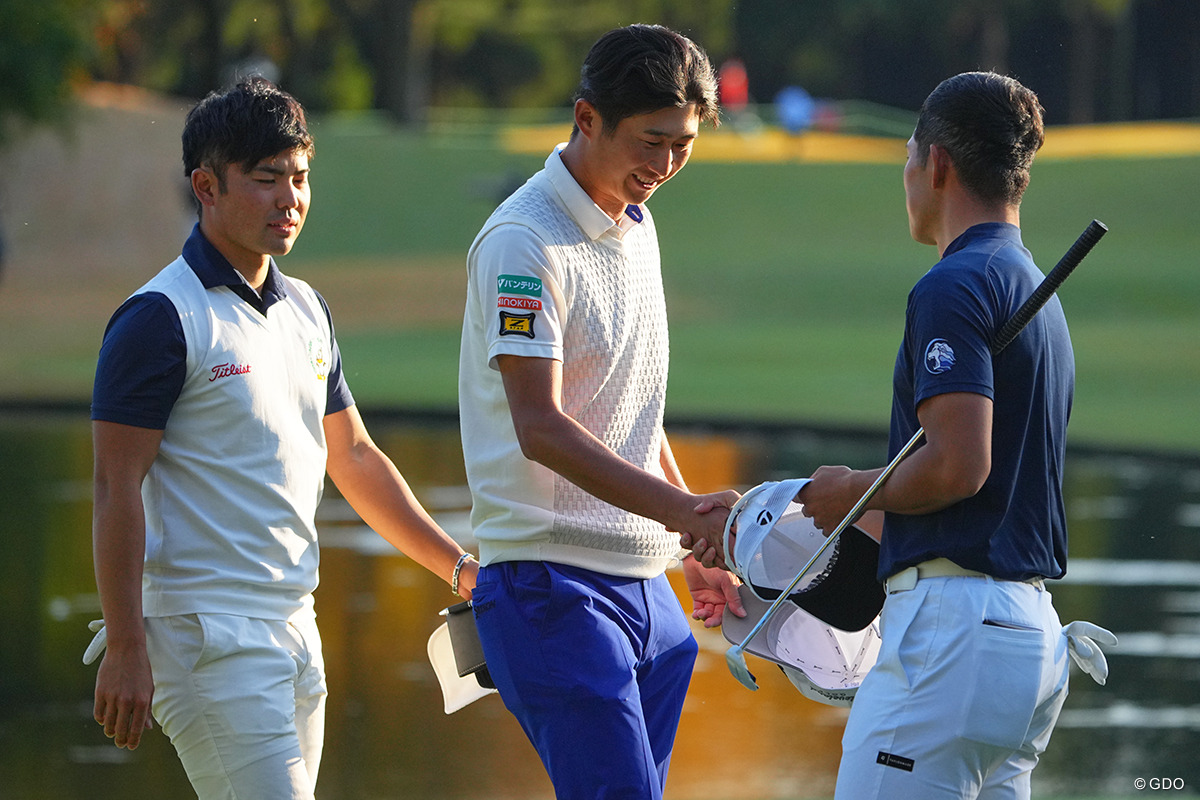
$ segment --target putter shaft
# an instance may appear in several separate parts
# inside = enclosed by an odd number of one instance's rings
[[[732,670],[733,663],[730,658],[740,657],[744,668],[744,652],[749,643],[765,626],[781,605],[789,600],[789,595],[803,579],[811,568],[842,532],[857,519],[863,508],[893,472],[903,458],[905,458],[923,437],[924,431],[921,427],[876,478],[844,518],[830,534],[809,560],[756,623],[741,643],[732,647],[726,654]],[[751,682],[747,684],[740,676],[734,675],[749,688],[756,689],[757,685],[753,683],[753,676],[746,670]]]
[[[749,643],[766,625],[833,541],[855,520],[872,497],[924,435],[922,426],[887,465],[845,517],[760,618],[741,643],[733,646],[726,653],[727,665],[736,679],[748,688],[756,691],[757,685],[745,662],[744,652]],[[1094,219],[1051,272],[1003,328],[992,348],[993,355],[1002,351],[1030,321],[1091,249],[1108,230],[1107,226]]]

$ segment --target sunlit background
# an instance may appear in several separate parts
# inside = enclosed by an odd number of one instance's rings
[[[273,78],[308,107],[316,140],[310,221],[283,269],[311,281],[330,303],[351,386],[375,434],[446,529],[473,549],[455,417],[457,354],[468,245],[489,212],[569,135],[571,99],[586,48],[609,27],[652,21],[680,29],[704,46],[721,72],[722,126],[701,133],[691,165],[650,201],[661,239],[672,338],[668,428],[687,479],[699,491],[804,475],[822,463],[877,464],[883,460],[891,375],[908,289],[937,255],[908,239],[899,166],[920,102],[941,79],[967,69],[998,69],[1038,91],[1050,126],[1023,208],[1024,240],[1047,271],[1093,217],[1112,230],[1061,291],[1079,363],[1067,478],[1072,559],[1067,580],[1053,590],[1063,619],[1087,618],[1119,633],[1107,688],[1075,673],[1072,695],[1034,783],[1035,798],[1141,798],[1135,780],[1169,780],[1173,797],[1200,794],[1200,427],[1195,399],[1200,388],[1200,8],[1194,0],[493,0],[0,0],[0,776],[0,800],[192,797],[169,743],[156,731],[135,754],[115,750],[89,718],[94,668],[79,663],[97,607],[90,554],[91,455],[86,411],[97,349],[110,312],[176,254],[193,221],[178,148],[184,114],[201,96],[251,72]],[[318,606],[333,689],[319,799],[551,797],[534,752],[495,696],[447,717],[423,648],[449,592],[363,527],[331,489],[321,511],[323,554]],[[831,797],[845,713],[802,699],[773,667],[750,659],[763,689],[750,694],[726,673],[721,634],[697,629],[701,650],[668,786],[668,798],[782,800]]]

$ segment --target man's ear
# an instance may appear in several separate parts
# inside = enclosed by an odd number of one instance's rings
[[[591,103],[580,98],[575,104],[574,113],[575,125],[588,140],[593,140],[602,127],[602,122],[599,113]]]
[[[217,177],[209,167],[198,167],[192,171],[190,178],[192,192],[202,206],[213,206],[215,201],[215,195],[219,193],[219,185]]]
[[[955,168],[948,152],[939,145],[931,144],[928,159],[931,184],[932,188],[940,188],[944,186],[950,174]]]

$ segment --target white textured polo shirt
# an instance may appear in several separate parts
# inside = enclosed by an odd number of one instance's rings
[[[468,254],[468,292],[460,358],[459,397],[463,450],[473,500],[472,523],[483,563],[519,560],[543,560],[583,567],[607,574],[644,578],[660,574],[678,552],[677,538],[660,524],[605,503],[520,452],[496,358],[502,354],[562,361],[564,411],[621,457],[643,470],[661,476],[662,422],[668,364],[668,334],[657,239],[652,217],[643,206],[630,206],[619,224],[602,211],[572,177],[555,149],[540,172],[497,208],[477,236]]]

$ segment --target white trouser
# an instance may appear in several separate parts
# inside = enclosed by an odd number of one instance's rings
[[[202,614],[145,619],[147,640],[155,687],[152,714],[174,745],[193,786],[201,800],[312,800],[322,751],[326,690],[321,644],[314,619],[268,620],[228,615]]]
[[[978,577],[932,577],[888,594],[881,616],[882,647],[877,661],[858,690],[845,731],[836,794],[837,800],[945,800],[963,798],[1010,800],[1030,797],[1030,775],[1046,745],[1067,694],[1068,644],[1049,594],[1043,586]]]

